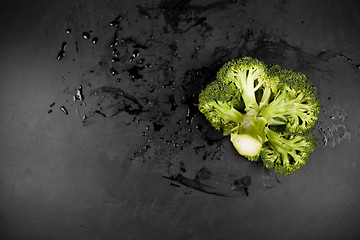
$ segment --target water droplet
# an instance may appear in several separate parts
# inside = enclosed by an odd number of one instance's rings
[[[70,34],[71,33],[71,29],[69,28],[67,28],[66,31],[67,34]]]
[[[82,87],[81,84],[77,90],[76,88],[76,93],[73,97],[73,100],[76,101],[82,101],[84,100],[84,96],[82,91]]]
[[[113,57],[112,60],[112,62],[119,62],[120,60],[120,58],[118,57]]]
[[[323,137],[322,141],[324,146],[326,146],[328,141],[326,137]]]
[[[201,133],[203,130],[203,126],[199,124],[195,126],[197,130],[198,129]]]
[[[113,76],[118,75],[118,71],[113,68],[112,69],[111,67],[110,72],[112,75]]]
[[[61,60],[65,55],[65,51],[67,44],[66,42],[63,42],[61,48],[61,49],[58,54],[57,56],[57,60]]]
[[[82,34],[84,39],[89,39],[90,37],[90,33],[88,32],[83,32],[83,34]]]
[[[67,109],[63,106],[61,106],[60,109],[65,115],[68,115],[68,113]]]
[[[93,45],[94,44],[97,44],[99,40],[97,37],[94,37],[92,40]]]
[[[139,56],[139,50],[135,49],[133,52],[132,56],[135,58]]]
[[[118,45],[118,39],[119,41],[118,34],[116,33],[114,33],[113,41],[110,43],[110,47],[113,48]]]
[[[109,25],[113,27],[119,28],[120,23],[122,19],[121,15],[119,15],[116,19],[110,22]]]

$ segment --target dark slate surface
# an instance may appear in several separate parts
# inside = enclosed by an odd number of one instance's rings
[[[300,239],[358,239],[360,215],[359,103],[360,75],[360,9],[357,1],[260,1],[232,0],[90,1],[0,1],[0,77],[1,98],[0,173],[0,239],[8,240],[77,239],[99,240],[104,239]],[[220,66],[229,59],[247,55],[305,73],[318,87],[322,108],[315,131],[318,144],[307,165],[290,176],[284,177],[246,160],[237,154],[226,137],[215,131],[197,110],[196,101],[199,91],[213,79]]]

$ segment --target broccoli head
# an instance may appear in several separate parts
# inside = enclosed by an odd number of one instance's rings
[[[218,71],[216,80],[210,83],[199,95],[199,109],[216,129],[224,131],[224,135],[230,135],[230,139],[237,151],[251,161],[263,160],[265,166],[272,169],[281,174],[287,175],[292,173],[297,169],[305,164],[310,154],[316,147],[316,141],[311,131],[317,121],[320,105],[315,85],[301,73],[285,69],[277,65],[267,65],[256,59],[249,57],[244,57],[229,61]]]

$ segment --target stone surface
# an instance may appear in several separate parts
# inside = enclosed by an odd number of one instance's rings
[[[194,0],[132,1],[84,1],[1,2],[0,13],[1,124],[0,153],[0,239],[195,239],[355,239],[359,235],[360,205],[360,152],[359,123],[360,57],[359,4],[355,1],[296,1]],[[249,162],[237,154],[227,137],[214,130],[197,110],[196,103],[197,95],[206,84],[213,80],[218,69],[226,60],[247,55],[305,73],[317,85],[322,108],[315,131],[318,144],[307,165],[288,177],[280,176],[258,164]]]

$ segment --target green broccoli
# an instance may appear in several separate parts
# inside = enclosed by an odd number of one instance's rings
[[[315,85],[306,78],[304,74],[298,72],[287,70],[277,65],[266,65],[259,60],[249,57],[244,57],[229,61],[218,71],[216,80],[210,83],[199,95],[199,109],[216,129],[224,131],[224,135],[230,135],[230,139],[237,151],[251,161],[257,161],[261,159],[267,168],[271,168],[281,174],[288,175],[305,164],[310,154],[316,148],[316,141],[313,135],[312,130],[316,122],[320,107],[319,99]]]

